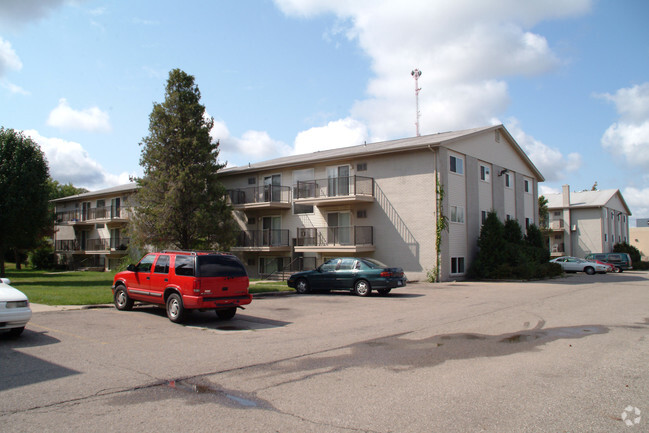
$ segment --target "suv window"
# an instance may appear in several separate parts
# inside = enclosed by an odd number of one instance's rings
[[[176,255],[175,260],[175,271],[176,275],[181,276],[194,276],[194,257],[181,255]]]
[[[205,256],[197,256],[197,277],[243,277],[247,276],[245,269],[239,260],[232,256],[222,255],[209,255]]]
[[[150,272],[151,269],[156,256],[154,255],[148,255],[141,259],[141,260],[137,266],[137,271],[140,272]]]
[[[608,259],[610,260],[617,261],[621,261],[622,259],[622,257],[620,255],[616,254],[609,254]]]
[[[169,274],[170,256],[166,255],[162,255],[160,256],[159,256],[157,261],[156,261],[154,269],[154,273]]]

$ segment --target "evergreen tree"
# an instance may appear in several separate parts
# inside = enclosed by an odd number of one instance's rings
[[[0,128],[0,277],[5,275],[5,252],[10,248],[17,252],[34,248],[46,231],[52,227],[52,221],[48,205],[49,195],[49,171],[46,159],[40,147],[31,138],[25,137],[22,133],[9,129]]]
[[[143,245],[152,245],[159,248],[202,249],[228,249],[234,238],[234,226],[230,207],[226,202],[226,191],[217,178],[217,172],[225,165],[218,163],[219,143],[211,140],[210,133],[214,120],[205,116],[205,108],[200,102],[200,92],[192,76],[178,69],[169,72],[164,103],[155,103],[150,117],[149,136],[143,137],[140,162],[145,175],[137,180],[140,187],[137,196],[138,210],[133,220],[133,236]]]

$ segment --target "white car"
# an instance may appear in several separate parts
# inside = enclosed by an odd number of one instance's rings
[[[606,273],[609,268],[608,266],[585,260],[580,258],[567,256],[563,256],[549,261],[561,265],[565,272],[584,272],[590,275],[597,273]]]
[[[20,291],[10,286],[10,280],[6,278],[0,278],[0,332],[7,331],[11,337],[18,337],[23,331],[26,325],[31,318],[32,313],[27,296]]]

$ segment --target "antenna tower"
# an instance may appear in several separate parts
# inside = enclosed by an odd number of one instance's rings
[[[419,120],[420,116],[418,95],[421,89],[418,85],[418,80],[422,73],[419,69],[414,69],[411,74],[415,80],[415,84],[416,106],[416,123],[415,121],[416,129],[416,136],[420,136],[420,129]]]

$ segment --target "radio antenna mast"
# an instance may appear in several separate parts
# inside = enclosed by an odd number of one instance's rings
[[[421,89],[418,85],[418,80],[422,73],[419,69],[414,69],[411,74],[415,80],[415,84],[416,106],[416,123],[415,121],[416,129],[416,136],[420,136],[420,129],[419,120],[420,116],[418,95]]]

